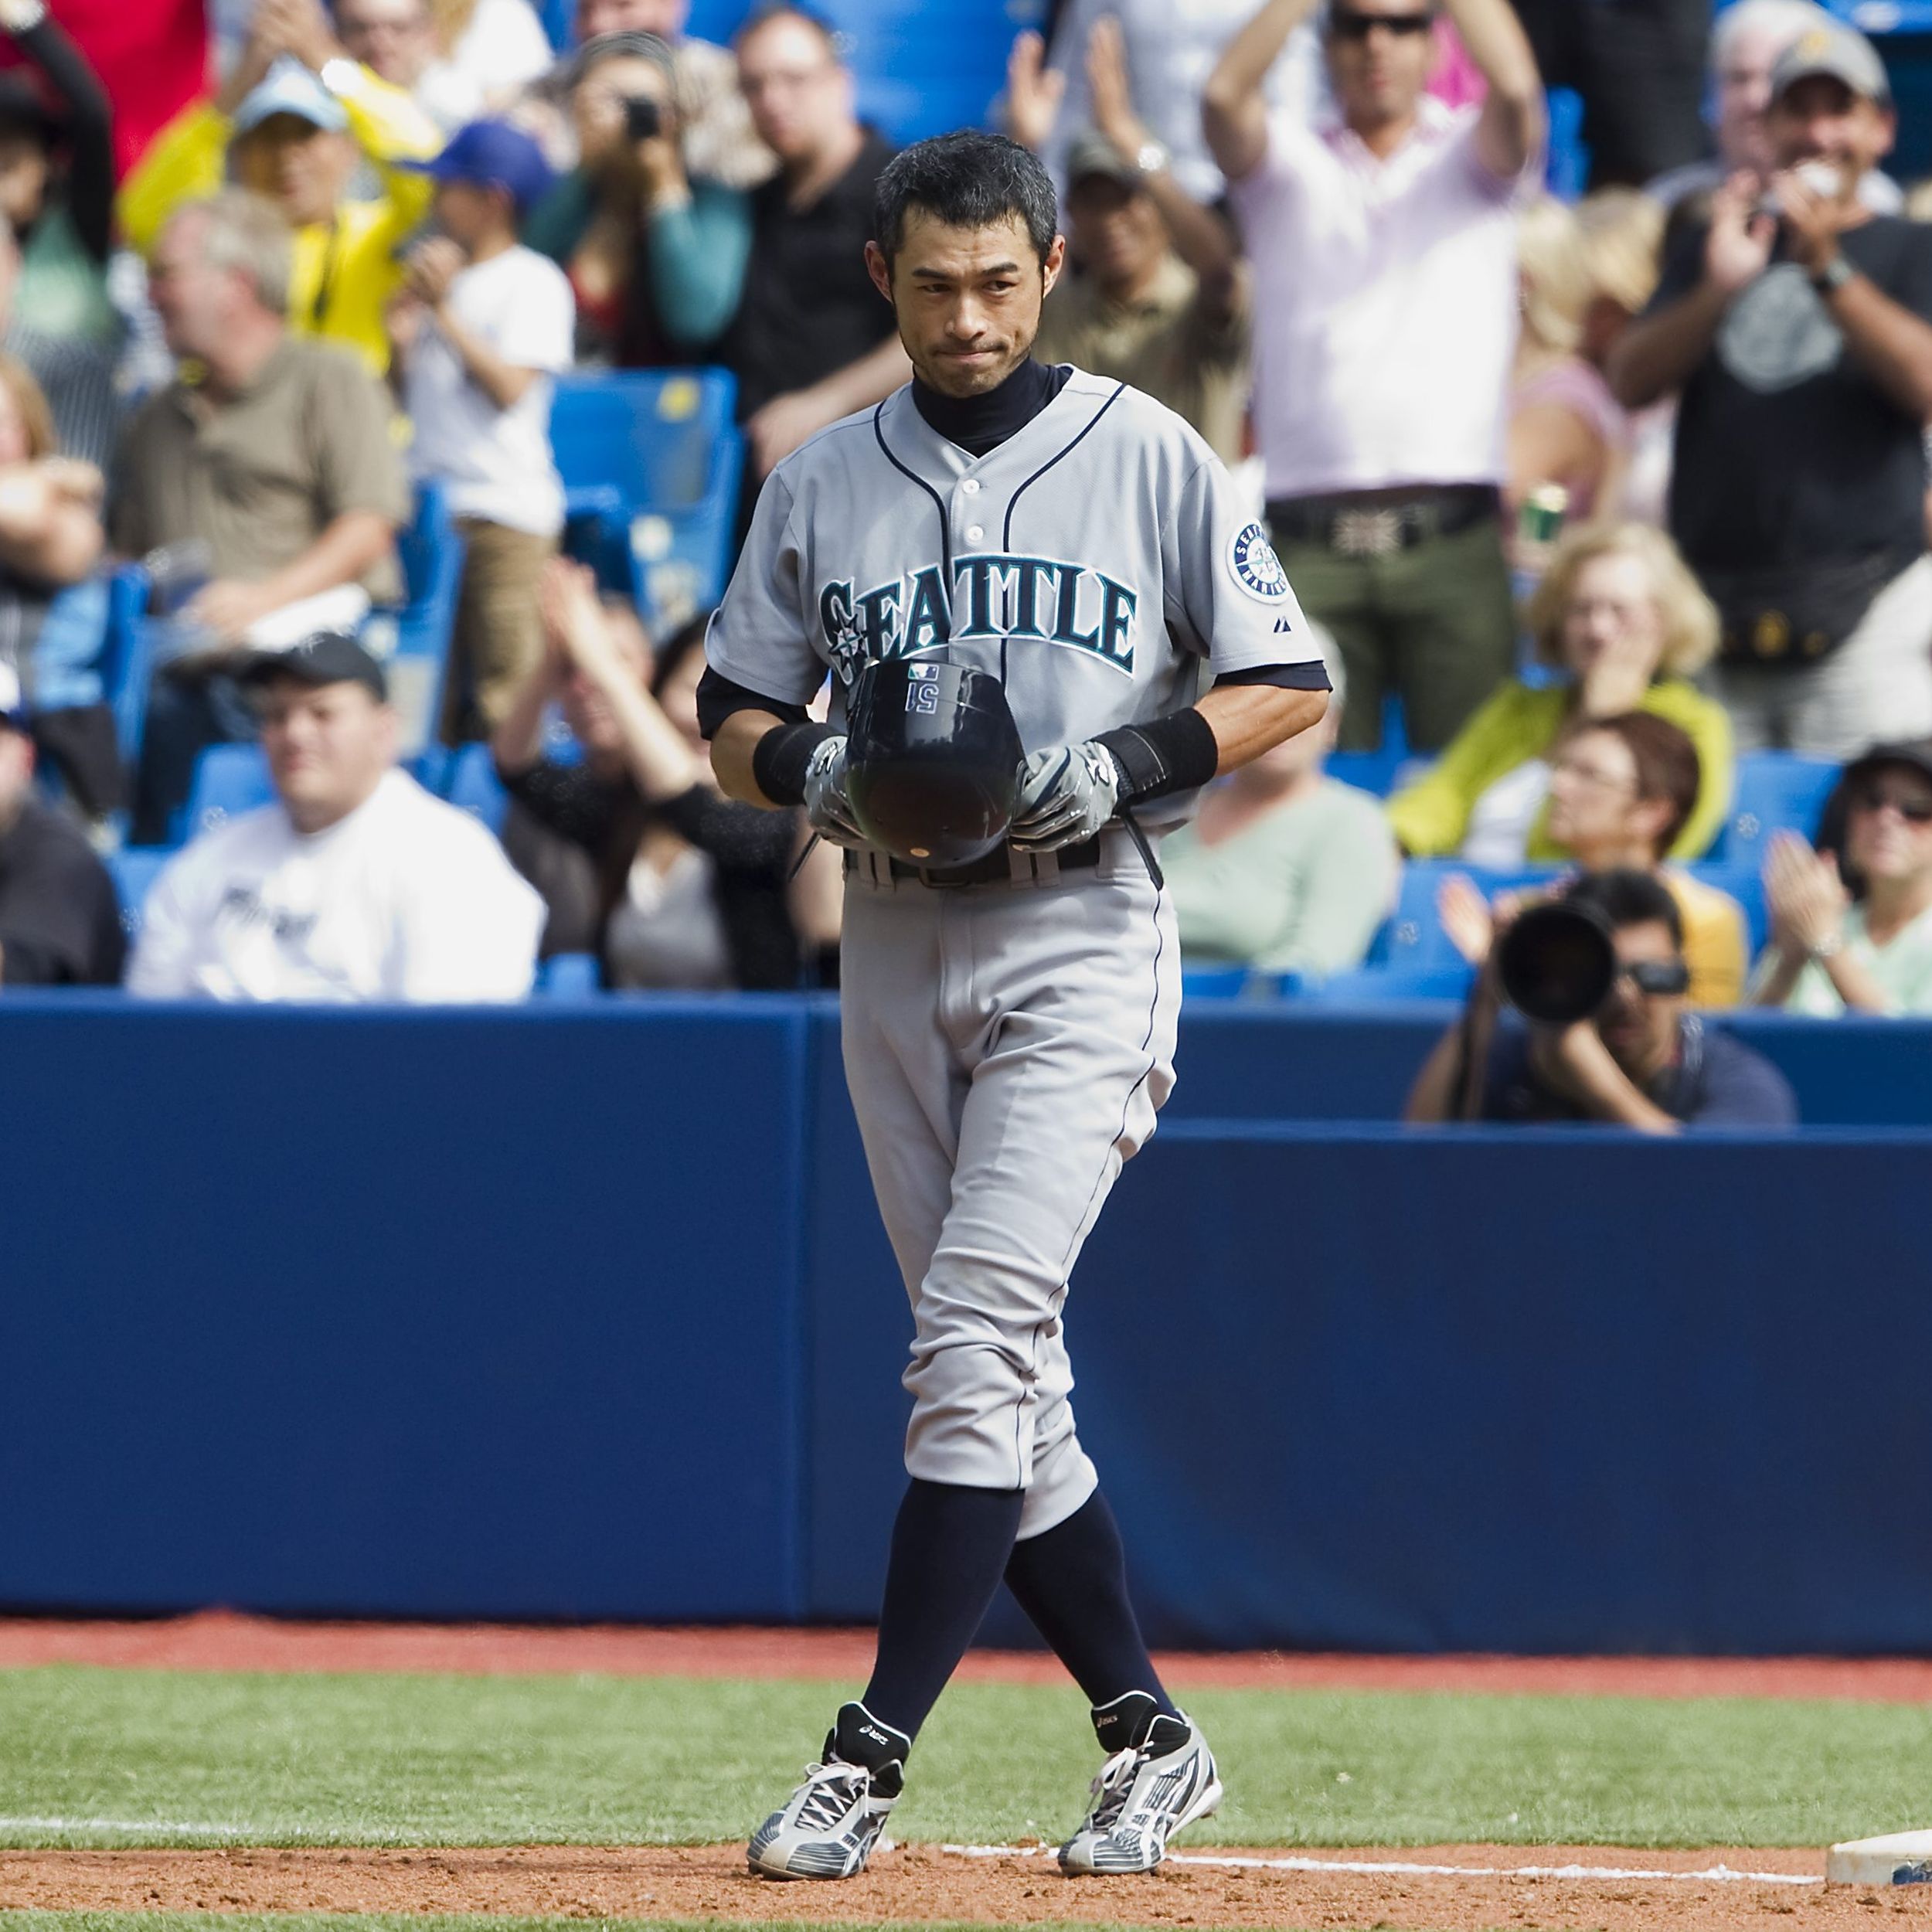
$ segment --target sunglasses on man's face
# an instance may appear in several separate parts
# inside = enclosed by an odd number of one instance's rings
[[[1327,28],[1331,38],[1364,42],[1373,29],[1379,26],[1395,36],[1417,36],[1430,32],[1434,22],[1428,13],[1387,14],[1336,8],[1331,10]]]
[[[1852,792],[1851,802],[1859,809],[1874,813],[1890,804],[1908,823],[1920,825],[1932,822],[1932,798],[1918,793],[1901,793],[1879,784],[1859,787]]]
[[[1641,993],[1651,995],[1668,996],[1682,995],[1688,990],[1690,971],[1684,961],[1642,961],[1628,963],[1621,968],[1621,976],[1628,978]]]

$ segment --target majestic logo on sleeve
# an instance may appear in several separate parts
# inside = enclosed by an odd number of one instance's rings
[[[1252,521],[1236,532],[1229,544],[1228,565],[1238,585],[1249,595],[1266,605],[1277,605],[1288,600],[1291,585],[1262,523]]]
[[[983,638],[1044,641],[1084,652],[1129,676],[1133,675],[1138,597],[1136,590],[1080,563],[1029,556],[997,554],[964,556],[956,560],[950,588],[939,566],[933,564],[855,594],[851,580],[826,583],[818,600],[821,628],[832,662],[848,684],[864,661],[915,656],[959,640]]]

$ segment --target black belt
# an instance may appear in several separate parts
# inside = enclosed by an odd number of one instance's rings
[[[1342,556],[1384,556],[1495,519],[1500,515],[1500,493],[1493,485],[1421,487],[1413,493],[1398,495],[1378,492],[1308,496],[1270,501],[1266,507],[1268,520],[1277,543],[1315,543]]]
[[[889,861],[889,876],[895,880],[912,881],[934,888],[954,888],[996,883],[1012,883],[1016,879],[1009,846],[1004,842],[984,857],[964,866],[941,868],[922,867],[893,857]],[[1052,868],[1061,871],[1091,868],[1097,864],[1101,855],[1101,840],[1097,837],[1041,855],[1052,862]],[[844,866],[848,874],[862,869],[860,855],[848,849]],[[1023,865],[1017,877],[1023,881],[1029,876]],[[1033,855],[1024,854],[1022,857],[1030,861]]]

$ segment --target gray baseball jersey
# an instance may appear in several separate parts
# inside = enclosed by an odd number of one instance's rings
[[[1097,1478],[1075,1432],[1062,1309],[1072,1268],[1123,1162],[1146,1140],[1169,1087],[1179,998],[1179,955],[1171,908],[1124,832],[1107,832],[1096,865],[1061,869],[1052,854],[1015,866],[1011,882],[940,888],[894,875],[881,855],[862,855],[849,867],[840,998],[845,1070],[877,1199],[914,1311],[907,1468],[930,1481],[1026,1492],[1020,1536],[1047,1531],[1086,1502]],[[707,641],[710,664],[735,683],[784,702],[808,702],[833,669],[836,723],[845,686],[865,658],[934,653],[999,673],[1029,751],[1164,717],[1191,702],[1209,676],[1318,658],[1264,529],[1245,513],[1219,460],[1179,418],[1138,392],[1076,372],[1036,417],[989,454],[977,458],[927,425],[907,390],[823,432],[780,465],[764,488],[744,552]],[[1179,821],[1192,801],[1179,796],[1143,805],[1155,829]]]
[[[1028,752],[1169,715],[1195,699],[1204,669],[1212,675],[1320,658],[1264,528],[1242,505],[1226,471],[1196,433],[1162,405],[1124,385],[1077,372],[1031,423],[981,459],[930,429],[903,388],[879,407],[833,424],[780,465],[764,488],[743,555],[707,642],[709,662],[733,682],[778,699],[808,702],[832,668],[838,698],[864,659],[934,654],[998,673]],[[1149,802],[1139,815],[1151,828],[1170,828],[1190,811],[1192,795]]]

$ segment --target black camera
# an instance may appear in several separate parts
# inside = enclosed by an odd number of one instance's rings
[[[1532,906],[1519,915],[1498,941],[1496,963],[1499,984],[1508,1001],[1532,1022],[1565,1026],[1590,1016],[1604,1005],[1616,982],[1620,968],[1609,924],[1594,908],[1559,900]]]
[[[633,96],[625,97],[624,107],[627,135],[633,142],[658,138],[664,130],[662,104],[647,96]]]

